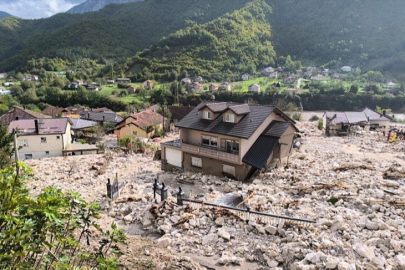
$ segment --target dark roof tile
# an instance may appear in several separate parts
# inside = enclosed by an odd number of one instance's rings
[[[262,135],[256,140],[256,141],[245,155],[242,160],[245,163],[259,170],[267,166],[267,161],[277,144],[279,138]]]
[[[13,121],[10,123],[8,131],[11,133],[13,129],[18,128],[20,135],[36,135],[35,124],[35,120],[38,120],[39,128],[39,135],[56,134],[63,134],[66,132],[67,124],[70,120],[67,118],[49,118],[47,119],[26,119]]]
[[[264,135],[280,138],[288,128],[289,127],[291,123],[287,122],[276,121],[272,121],[266,130],[265,129]]]

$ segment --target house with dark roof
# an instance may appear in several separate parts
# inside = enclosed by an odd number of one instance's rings
[[[391,121],[389,117],[385,116],[384,114],[380,114],[366,107],[363,111],[345,112],[338,112],[326,111],[323,116],[323,128],[327,136],[336,135],[347,135],[350,131],[352,126],[358,126],[362,127],[367,131],[371,129],[380,128],[387,130],[389,129]]]
[[[40,118],[42,119],[25,119],[12,121],[8,128],[9,133],[12,133],[16,128],[18,132],[19,157],[21,160],[30,159],[34,159],[48,157],[62,156],[64,151],[71,142],[71,121],[67,118],[50,118],[46,119]]]
[[[35,112],[24,108],[16,107],[15,105],[15,107],[7,112],[0,116],[0,124],[7,125],[9,125],[12,121],[17,120],[27,119],[31,119],[46,118],[46,116],[40,113]]]
[[[225,102],[202,102],[181,120],[176,126],[180,131],[180,140],[161,144],[162,154],[162,169],[167,170],[178,168],[189,171],[203,172],[218,175],[225,175],[240,180],[248,179],[256,171],[268,168],[272,164],[283,162],[287,159],[291,151],[295,133],[298,132],[294,121],[277,108],[273,106],[263,106],[244,104],[237,104]]]
[[[110,111],[97,112],[93,111],[88,111],[82,113],[80,118],[87,120],[94,121],[98,123],[99,125],[103,125],[108,122],[114,125],[115,125],[119,123],[124,119],[118,115],[114,112]]]
[[[194,107],[184,106],[169,106],[168,108],[170,112],[171,116],[170,123],[170,130],[176,130],[175,125],[180,121],[188,114],[194,109]]]
[[[132,114],[123,120],[119,123],[117,125],[116,129],[114,130],[114,134],[117,135],[118,139],[131,135],[143,138],[150,138],[154,136],[156,131],[156,126],[163,128],[164,122],[163,124],[164,119],[162,115],[150,109],[148,109],[138,113]]]

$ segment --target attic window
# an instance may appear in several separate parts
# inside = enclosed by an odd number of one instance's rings
[[[225,115],[225,122],[235,123],[234,122],[234,114],[228,113]]]
[[[211,120],[212,118],[212,113],[209,111],[204,111],[203,118],[206,119]]]

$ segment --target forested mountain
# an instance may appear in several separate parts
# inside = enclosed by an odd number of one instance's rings
[[[84,2],[75,6],[66,12],[68,13],[77,14],[81,14],[94,11],[97,11],[110,4],[119,4],[133,2],[144,1],[142,0],[88,0]]]
[[[6,12],[0,11],[0,19],[6,18],[7,17],[11,17],[12,15]]]
[[[0,23],[0,66],[4,69],[13,69],[23,66],[29,59],[39,57],[60,57],[74,61],[83,57],[121,59],[134,56],[142,52],[138,57],[149,59],[143,50],[148,49],[151,55],[162,56],[163,52],[159,47],[167,41],[161,39],[181,30],[171,37],[170,42],[176,42],[178,48],[169,47],[171,53],[181,51],[183,55],[196,50],[195,46],[188,41],[187,35],[192,36],[188,31],[201,31],[190,27],[199,27],[218,18],[243,8],[250,0],[147,0],[140,2],[117,5],[109,5],[99,11],[82,14],[59,14],[47,19],[35,20],[22,20],[14,17],[2,19]],[[301,60],[306,64],[325,65],[335,67],[343,65],[357,66],[364,70],[373,69],[400,75],[405,67],[405,26],[405,17],[401,15],[405,7],[405,1],[392,0],[380,1],[356,0],[264,0],[272,9],[272,13],[266,22],[272,27],[272,36],[270,40],[273,45],[277,55],[291,55],[294,60]],[[220,39],[227,40],[234,30],[231,25],[222,25],[224,30]],[[160,65],[152,68],[161,74],[165,60],[159,59],[153,62]],[[212,40],[208,39],[207,48],[199,46],[198,50],[205,50],[213,47]],[[203,67],[207,70],[216,71],[214,67]],[[205,30],[215,36],[215,31]],[[182,45],[190,51],[181,50]],[[245,59],[239,63],[246,66]],[[206,34],[198,32],[201,38]],[[185,64],[185,58],[178,61]],[[254,17],[253,24],[258,23]],[[221,63],[224,67],[229,64]],[[131,71],[138,72],[136,68]]]
[[[259,67],[274,65],[275,53],[270,41],[271,33],[268,18],[271,13],[271,8],[262,0],[255,0],[239,10],[207,23],[194,25],[179,31],[163,39],[151,48],[128,60],[124,65],[117,68],[119,73],[123,69],[127,75],[132,74],[141,79],[155,79],[170,80],[173,73],[178,74],[185,70],[193,75],[199,75],[213,79],[222,79],[225,74],[242,73],[255,73]]]
[[[89,57],[96,58],[100,57],[111,58],[129,57],[153,44],[162,38],[193,23],[202,23],[216,19],[226,13],[242,8],[250,0],[147,0],[149,1],[115,5],[110,5],[100,11],[81,14],[58,14],[47,19],[35,20],[23,20],[15,18],[7,18],[0,21],[0,66],[6,69],[12,69],[24,65],[30,58],[43,56],[67,58],[74,61],[78,57]]]

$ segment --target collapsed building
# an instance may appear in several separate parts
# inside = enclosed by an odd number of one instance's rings
[[[364,128],[365,131],[374,130],[378,128],[382,128],[384,130],[388,130],[390,126],[390,118],[389,118],[383,114],[380,114],[366,107],[363,111],[357,112],[340,112],[326,111],[323,116],[323,130],[327,136],[340,135],[348,135],[349,133],[355,126]]]

